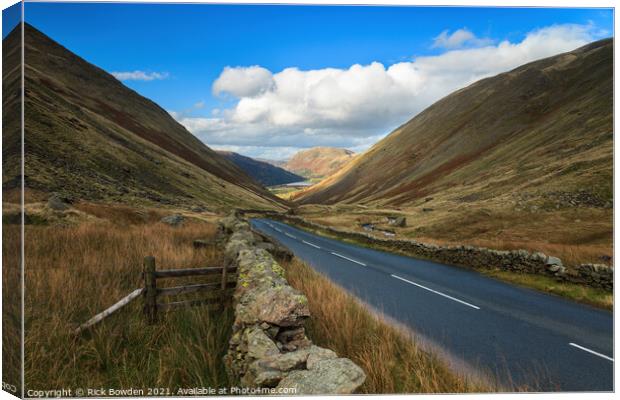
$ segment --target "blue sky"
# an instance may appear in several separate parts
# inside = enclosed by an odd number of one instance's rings
[[[334,145],[362,150],[441,96],[478,78],[518,66],[513,64],[568,50],[573,46],[611,35],[613,31],[613,12],[608,9],[361,7],[324,6],[277,6],[157,4],[78,4],[26,3],[25,17],[27,21],[78,55],[110,72],[133,72],[118,76],[122,78],[153,78],[149,80],[123,80],[127,85],[160,104],[209,145],[236,150],[251,155],[281,158],[300,148],[315,145]],[[527,48],[531,55],[522,59],[509,56],[506,61],[480,71],[470,62],[454,62],[470,65],[470,70],[451,72],[440,66],[450,57],[477,57],[480,49],[499,50],[501,43]],[[340,110],[329,103],[343,93],[360,98]],[[379,93],[382,103],[377,105],[363,99],[367,91],[358,91],[359,86]],[[527,36],[554,43],[547,49],[527,45]],[[389,67],[399,63],[410,70],[401,74],[389,73]],[[367,113],[378,110],[374,119],[355,118],[354,114]],[[440,86],[437,82],[446,81],[440,70],[444,70],[451,84]],[[213,89],[218,77],[220,90],[215,95]],[[429,87],[413,84],[423,78]],[[225,75],[226,67],[241,67]],[[300,73],[279,74],[288,68]],[[386,109],[393,101],[398,111]],[[356,63],[362,67],[361,71],[352,68]]]
[[[21,18],[21,3],[17,3],[7,8],[2,11],[2,31],[3,38],[20,22]]]

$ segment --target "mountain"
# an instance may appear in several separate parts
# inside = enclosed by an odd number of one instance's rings
[[[497,76],[481,80],[440,100],[394,131],[335,175],[299,194],[296,199],[302,203],[354,203],[378,207],[417,207],[432,199],[448,212],[475,207],[531,208],[559,212],[570,207],[611,208],[613,193],[613,40],[608,39],[595,42],[573,51],[533,62]]]
[[[307,178],[323,178],[331,175],[338,171],[354,157],[355,153],[349,150],[339,148],[327,147],[316,147],[306,150],[300,151],[293,156],[284,166],[284,168],[295,173],[303,176]]]
[[[181,207],[204,206],[217,210],[233,207],[268,208],[281,208],[280,201],[255,182],[234,164],[212,150],[195,137],[158,105],[127,87],[110,74],[81,58],[26,23],[25,28],[25,186],[37,192],[57,192],[65,197],[97,201],[155,205],[173,205]],[[19,87],[20,74],[12,68],[5,68],[3,78],[8,87]],[[18,170],[3,177],[3,188],[18,187]],[[3,55],[5,66],[19,65],[19,51]],[[20,42],[20,32],[17,28],[4,39],[7,44]],[[5,153],[5,161],[14,157],[19,148],[12,145]],[[20,134],[14,130],[10,135]]]
[[[222,151],[217,152],[231,161],[253,178],[264,186],[273,186],[296,182],[304,181],[305,178],[290,172],[266,162],[246,157],[234,152]]]
[[[255,160],[267,163],[280,168],[284,168],[285,166],[287,161],[285,160],[275,160],[263,158],[254,158]]]

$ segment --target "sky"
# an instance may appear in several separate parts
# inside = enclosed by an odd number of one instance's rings
[[[611,36],[613,31],[613,11],[609,9],[510,8],[229,5],[185,4],[86,4],[26,3],[24,19],[72,51],[114,75],[128,86],[159,104],[210,147],[235,151],[248,156],[272,159],[286,159],[300,149],[318,146],[334,146],[363,151],[442,97],[479,79],[506,71],[533,60],[572,50],[594,40]]]

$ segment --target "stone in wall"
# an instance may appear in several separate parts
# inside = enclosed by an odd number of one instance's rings
[[[313,345],[310,339],[306,336],[304,323],[310,316],[307,298],[300,292],[290,286],[284,276],[284,271],[267,250],[278,245],[265,246],[264,238],[253,233],[247,223],[238,219],[234,214],[220,221],[220,230],[230,235],[224,251],[229,262],[238,265],[238,281],[234,296],[235,318],[228,352],[224,359],[227,370],[232,380],[246,387],[281,387],[294,388],[297,394],[347,394],[355,392],[365,381],[365,374],[361,368],[348,359],[338,357],[333,351]]]

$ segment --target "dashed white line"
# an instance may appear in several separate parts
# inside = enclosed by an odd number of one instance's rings
[[[347,257],[337,253],[333,252],[330,253],[336,256],[347,260],[352,262],[363,266],[366,267],[367,265],[361,262]]]
[[[390,275],[395,278],[405,282],[416,286],[431,292],[452,300],[478,310],[481,308],[479,307],[474,305],[453,297],[435,290],[429,288],[401,277],[396,275]]]
[[[282,233],[282,230],[278,228],[274,228],[276,231]]]
[[[284,234],[289,237],[295,239],[297,239],[294,235],[290,234],[287,232],[284,233]]]
[[[605,355],[592,350],[576,344],[571,342],[569,345],[575,347],[584,351],[592,354],[610,361],[614,363],[614,359]]]
[[[322,249],[318,245],[308,242],[304,240],[302,240],[302,242],[308,245],[318,249]]]

